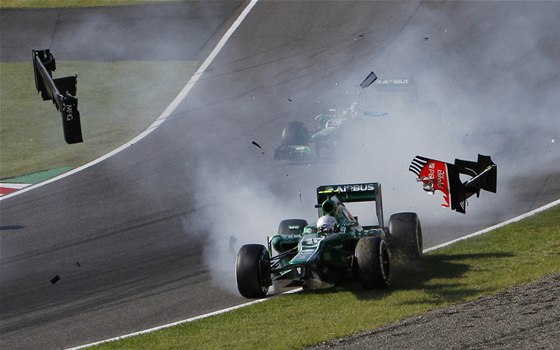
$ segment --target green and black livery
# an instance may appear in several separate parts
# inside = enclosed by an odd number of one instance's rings
[[[317,205],[319,216],[328,215],[334,216],[337,222],[334,232],[323,233],[304,219],[289,219],[281,221],[277,234],[269,238],[267,246],[258,244],[249,244],[242,246],[237,255],[236,268],[236,279],[239,292],[246,298],[264,298],[275,280],[290,280],[292,285],[308,285],[316,281],[336,285],[350,278],[357,278],[365,289],[384,288],[390,285],[391,273],[391,259],[396,256],[410,260],[419,259],[422,255],[422,232],[419,219],[415,213],[398,213],[390,217],[388,226],[384,226],[381,186],[378,182],[321,186],[317,188]],[[345,204],[353,202],[375,202],[374,212],[377,217],[377,225],[363,226],[347,209]]]

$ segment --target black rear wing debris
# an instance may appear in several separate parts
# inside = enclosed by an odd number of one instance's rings
[[[451,208],[451,209],[461,213],[466,213],[467,199],[474,195],[480,197],[480,191],[483,190],[496,193],[497,187],[497,166],[491,159],[491,157],[479,154],[476,162],[456,158],[454,164],[449,163],[420,156],[416,156],[408,169],[418,176],[418,181],[423,182],[423,189],[428,192],[441,191],[444,195],[445,202],[442,206]],[[463,182],[459,179],[461,174],[470,176],[471,178]]]
[[[36,90],[40,92],[43,100],[52,100],[58,111],[61,111],[65,141],[69,144],[79,143],[83,142],[81,127],[80,116],[78,109],[78,99],[75,97],[77,89],[77,75],[54,79],[52,77],[52,72],[56,70],[56,65],[55,60],[49,49],[44,50],[33,50],[32,53]]]

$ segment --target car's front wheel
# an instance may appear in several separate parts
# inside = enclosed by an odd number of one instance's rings
[[[237,255],[236,264],[236,277],[238,289],[241,295],[247,298],[261,298],[265,297],[272,282],[270,272],[271,269],[269,255],[265,246],[257,244],[249,244],[241,247]]]

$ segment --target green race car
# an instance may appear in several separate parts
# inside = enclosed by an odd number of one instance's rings
[[[274,150],[274,160],[278,160],[305,161],[322,157],[332,158],[347,135],[354,135],[357,131],[367,129],[370,121],[387,116],[387,113],[366,111],[358,112],[354,109],[354,103],[350,108],[339,111],[335,109],[331,109],[328,114],[320,114],[315,117],[315,127],[310,133],[304,123],[297,121],[293,121],[287,124],[282,131],[282,144]],[[312,145],[314,145],[314,152],[312,152]]]
[[[317,187],[317,207],[319,211],[319,219],[316,225],[308,225],[307,221],[302,219],[288,219],[281,222],[277,234],[268,239],[268,246],[257,244],[249,244],[242,246],[237,255],[236,266],[236,278],[239,293],[247,298],[264,298],[275,280],[290,280],[292,285],[308,285],[316,281],[331,284],[338,284],[352,277],[358,278],[364,289],[383,288],[389,286],[391,275],[391,258],[397,257],[409,260],[421,259],[422,253],[422,231],[418,216],[414,213],[398,213],[390,216],[388,228],[384,226],[381,187],[379,183],[341,184]],[[347,210],[345,203],[352,202],[374,202],[378,225],[364,226]]]

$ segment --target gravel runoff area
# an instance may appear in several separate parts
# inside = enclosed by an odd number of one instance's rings
[[[558,349],[560,345],[560,274],[547,276],[540,280],[473,301],[454,305],[447,308],[427,313],[367,332],[345,338],[327,342],[306,349],[312,350],[326,349],[470,349]]]

